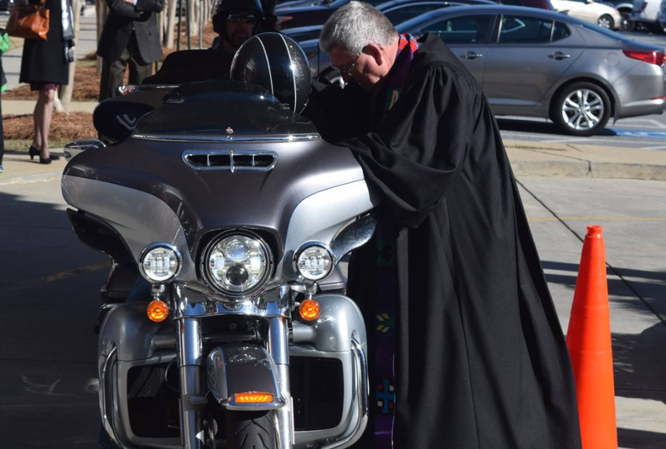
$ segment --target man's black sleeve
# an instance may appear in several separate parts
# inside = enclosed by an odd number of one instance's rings
[[[460,73],[457,67],[442,63],[423,68],[406,87],[377,132],[373,132],[340,142],[339,145],[349,147],[360,162],[371,188],[381,195],[383,208],[401,225],[413,227],[418,226],[447,191],[456,176],[468,150],[468,143],[476,122],[474,110],[478,109],[482,94],[472,87],[472,80]]]

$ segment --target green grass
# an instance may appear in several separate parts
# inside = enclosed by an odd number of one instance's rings
[[[12,151],[23,152],[27,153],[29,148],[32,144],[32,140],[25,139],[19,139],[15,140],[5,140],[5,151]],[[49,143],[50,148],[55,149],[63,148],[65,144],[71,140],[50,140]]]

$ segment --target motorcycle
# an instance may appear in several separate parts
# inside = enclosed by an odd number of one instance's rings
[[[137,96],[150,96],[156,108],[141,117],[129,138],[113,146],[91,139],[69,143],[65,150],[70,159],[61,180],[71,225],[82,242],[111,256],[113,264],[107,285],[102,289],[98,347],[99,403],[103,429],[120,448],[345,448],[359,439],[368,420],[367,338],[363,317],[354,301],[343,294],[345,283],[339,265],[344,256],[370,239],[376,223],[369,213],[375,205],[358,164],[349,151],[324,142],[310,121],[285,108],[286,102],[263,88],[238,81],[212,81],[136,92]],[[148,301],[126,301],[131,285],[139,275],[149,287]]]

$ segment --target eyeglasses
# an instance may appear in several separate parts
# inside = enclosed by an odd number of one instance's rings
[[[361,50],[356,56],[354,60],[346,68],[342,68],[334,66],[331,67],[335,69],[336,69],[343,75],[351,76],[351,71],[353,70],[357,63],[359,58],[363,52]]]
[[[232,13],[228,15],[226,20],[229,22],[235,23],[244,22],[242,23],[252,24],[252,25],[257,23],[257,17],[253,15],[246,15],[234,13]]]

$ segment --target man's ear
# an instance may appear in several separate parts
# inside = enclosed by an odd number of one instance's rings
[[[369,55],[374,58],[377,65],[381,66],[387,62],[384,54],[381,47],[374,43],[370,43],[364,48],[363,52]]]

